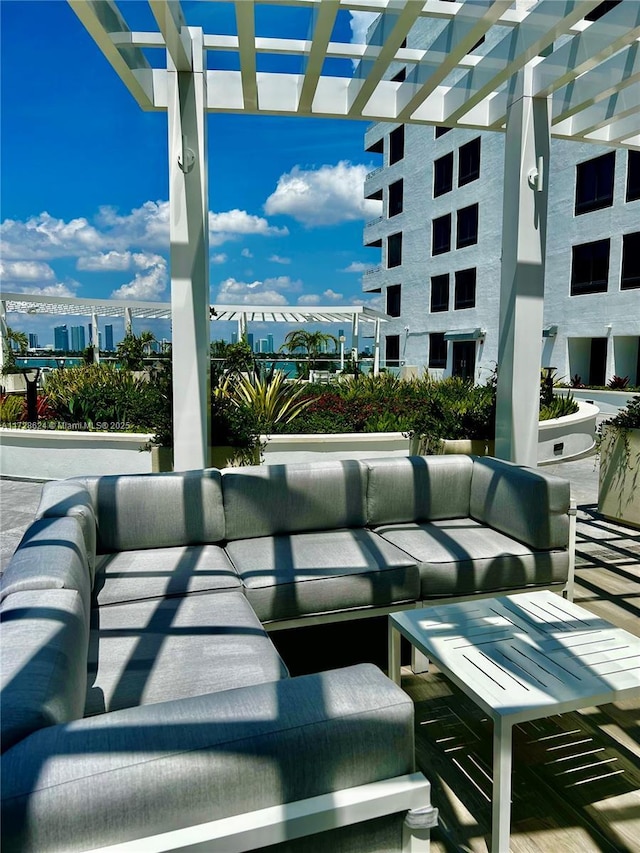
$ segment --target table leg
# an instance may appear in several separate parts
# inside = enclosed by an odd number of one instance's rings
[[[393,627],[393,623],[389,619],[388,640],[388,677],[398,685],[401,685],[401,634]]]
[[[509,853],[511,806],[512,737],[512,726],[500,718],[494,722],[493,757],[493,780],[491,853]]]

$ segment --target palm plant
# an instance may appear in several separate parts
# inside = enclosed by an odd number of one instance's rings
[[[16,364],[14,343],[20,355],[25,355],[28,350],[28,338],[26,333],[15,330],[7,326],[6,329],[6,334],[3,339],[4,355],[4,360],[3,373],[9,373],[14,371]]]
[[[338,347],[338,340],[334,335],[317,331],[309,331],[302,329],[296,329],[287,334],[281,349],[285,350],[291,354],[299,350],[303,350],[307,353],[310,369],[315,369],[318,358],[328,343],[333,343],[335,352]]]
[[[226,376],[212,394],[230,398],[236,405],[249,407],[256,415],[263,430],[270,431],[277,423],[289,423],[311,404],[312,398],[302,399],[307,387],[298,383],[287,383],[283,372],[275,372],[272,377],[254,376]]]

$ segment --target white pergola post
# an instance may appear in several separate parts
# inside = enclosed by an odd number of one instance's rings
[[[5,359],[7,354],[5,348],[9,348],[8,332],[6,320],[6,300],[0,300],[0,375],[4,369],[5,363]]]
[[[191,70],[178,70],[168,55],[168,97],[170,212],[173,389],[174,470],[202,469],[209,465],[210,423],[210,354],[208,204],[206,115],[207,97],[202,29],[181,27],[182,44],[187,44]]]
[[[380,320],[375,320],[374,345],[374,351],[373,372],[375,376],[379,375],[380,369],[380,326],[381,328]]]
[[[518,73],[517,92],[508,110],[505,147],[501,287],[499,333],[496,429],[496,456],[528,466],[537,466],[540,370],[541,359],[550,141],[550,101],[545,97],[531,97],[533,68],[529,65]]]
[[[99,349],[99,339],[98,316],[94,311],[91,316],[91,337],[90,344],[92,348],[92,355],[93,363],[97,364],[100,362]]]
[[[131,308],[125,307],[123,312],[124,324],[124,332],[126,336],[132,334],[132,315]]]
[[[352,323],[352,359],[354,364],[354,368],[357,370],[359,350],[359,316],[354,313]]]

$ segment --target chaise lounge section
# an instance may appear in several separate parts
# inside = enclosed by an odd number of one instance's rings
[[[208,850],[341,851],[425,850],[436,811],[430,805],[428,780],[414,769],[413,704],[377,667],[367,664],[292,678],[266,632],[309,623],[359,618],[463,596],[509,593],[525,587],[548,587],[571,594],[573,532],[568,482],[542,473],[484,457],[451,456],[380,459],[114,477],[86,477],[46,484],[39,509],[2,579],[2,648],[2,849],[9,851],[90,850],[131,843],[133,848],[166,850],[202,842]]]

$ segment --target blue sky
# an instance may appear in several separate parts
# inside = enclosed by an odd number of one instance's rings
[[[169,301],[167,113],[146,113],[140,109],[64,0],[0,0],[1,50],[1,265],[3,290],[93,298],[124,298]],[[210,300],[215,303],[322,305],[377,304],[361,292],[361,270],[379,262],[379,252],[362,247],[363,223],[377,214],[376,202],[365,202],[361,193],[365,173],[379,164],[379,157],[363,151],[365,123],[315,119],[209,114]],[[41,346],[51,342],[60,318],[9,315],[9,325],[38,334]],[[120,5],[133,29],[153,29],[147,4],[129,0]],[[184,1],[188,23],[203,24],[212,8],[224,12],[224,5]],[[265,19],[263,24],[296,33],[305,22],[295,9],[275,22]],[[368,18],[340,14],[341,40],[350,40],[352,27],[360,33]],[[283,324],[269,329],[255,325],[256,338],[274,332],[277,345],[290,327]],[[139,322],[160,337],[169,335],[168,323]],[[213,326],[212,336],[230,338],[232,324]],[[163,60],[163,52],[154,51],[153,65]],[[116,341],[122,330],[115,324]]]

